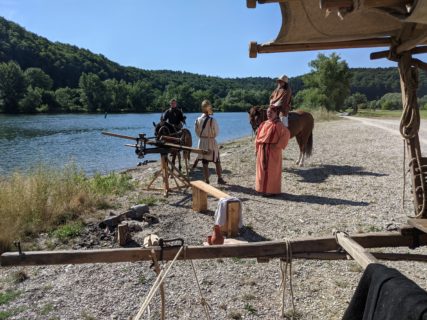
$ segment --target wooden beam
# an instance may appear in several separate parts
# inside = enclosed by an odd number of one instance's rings
[[[325,260],[347,260],[351,258],[346,252],[310,252],[308,253],[301,253],[293,254],[293,259],[302,259]],[[427,255],[419,254],[397,253],[390,253],[374,252],[370,252],[374,257],[380,260],[401,261],[414,261],[427,262]]]
[[[288,0],[246,0],[247,9],[248,8],[256,8],[257,2],[260,4],[273,3],[285,2]]]
[[[254,59],[257,55],[257,53],[271,53],[286,52],[305,51],[318,50],[341,49],[354,48],[377,47],[388,47],[392,44],[390,38],[373,38],[371,39],[366,39],[346,41],[313,43],[287,44],[271,44],[259,45],[255,42],[251,42],[250,45],[249,56]]]
[[[400,54],[406,51],[408,51],[414,48],[418,45],[424,44],[427,40],[427,30],[425,31],[417,37],[412,37],[400,44],[396,49],[397,54]]]
[[[377,259],[368,252],[364,247],[360,246],[357,242],[352,239],[346,234],[342,232],[338,232],[336,235],[338,242],[343,249],[352,256],[355,261],[361,266],[365,269],[370,263],[378,263]]]
[[[415,1],[411,0],[365,0],[363,4],[364,8],[370,8],[389,7],[403,7],[407,5],[410,5]]]
[[[125,248],[121,249],[81,250],[57,251],[31,251],[20,254],[17,252],[11,252],[3,253],[0,258],[0,264],[3,266],[22,265],[43,265],[66,264],[103,263],[128,262],[143,261],[151,260],[151,249],[141,248]],[[277,258],[286,256],[286,243],[282,241],[269,241],[267,242],[260,242],[234,245],[192,246],[187,247],[180,259],[208,259],[237,257],[242,258],[249,258],[264,257]],[[407,236],[402,235],[398,232],[383,232],[379,233],[359,234],[352,235],[352,239],[365,248],[394,247],[398,247],[402,246],[407,247],[413,245],[414,241],[413,237],[409,235]],[[337,250],[339,246],[336,241],[336,237],[303,238],[291,241],[293,254],[312,252],[320,252]],[[163,253],[163,260],[172,260],[178,251],[179,247],[165,247]],[[417,240],[419,245],[427,245],[427,234],[420,234]],[[160,247],[153,248],[157,254],[158,259],[160,259]]]
[[[421,231],[425,233],[427,233],[427,219],[413,218],[409,219],[408,220],[408,224]]]

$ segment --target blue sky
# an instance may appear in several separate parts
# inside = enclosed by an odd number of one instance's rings
[[[248,46],[250,41],[264,43],[274,39],[279,31],[281,23],[281,16],[278,4],[270,4],[258,5],[256,9],[246,9],[246,0],[7,0],[0,0],[0,15],[19,24],[28,30],[51,40],[75,45],[103,55],[119,64],[151,70],[168,69],[224,77],[268,76],[275,77],[283,73],[292,77],[309,72],[308,62],[316,58],[318,52],[259,54],[255,60],[248,57]],[[369,53],[383,49],[366,49],[334,50],[352,67],[386,67],[397,65],[384,59],[373,61],[369,61]],[[333,51],[321,51],[327,55]]]

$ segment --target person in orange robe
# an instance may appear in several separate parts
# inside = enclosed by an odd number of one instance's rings
[[[258,129],[256,139],[256,191],[262,193],[263,196],[270,196],[282,193],[281,192],[282,158],[282,151],[287,145],[290,138],[290,132],[279,119],[279,107],[270,106],[267,111],[267,120],[262,123]]]

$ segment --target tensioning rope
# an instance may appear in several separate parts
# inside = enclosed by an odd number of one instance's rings
[[[284,318],[285,314],[284,307],[285,309],[286,290],[286,285],[288,275],[289,277],[289,286],[291,298],[292,306],[292,320],[296,313],[295,309],[293,289],[292,278],[292,246],[290,240],[285,239],[286,251],[286,259],[284,263],[283,258],[280,259],[281,281],[280,287],[282,296],[281,297],[281,316]]]
[[[184,246],[181,246],[179,250],[170,264],[166,270],[162,269],[155,281],[152,287],[146,297],[138,313],[137,314],[134,318],[134,320],[139,320],[144,313],[157,290],[158,290],[160,286],[163,282],[166,276],[169,272],[171,268],[174,264],[177,259],[180,255],[183,250]]]

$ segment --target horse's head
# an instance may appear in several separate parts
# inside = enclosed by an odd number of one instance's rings
[[[169,136],[177,131],[175,129],[172,125],[165,121],[162,120],[156,124],[157,123],[153,122],[154,130],[154,134],[156,138],[156,139],[160,139],[161,136]]]
[[[267,116],[266,111],[264,108],[257,106],[253,106],[255,107],[251,107],[248,111],[249,121],[254,133],[256,133],[257,130],[260,124],[267,119]]]

